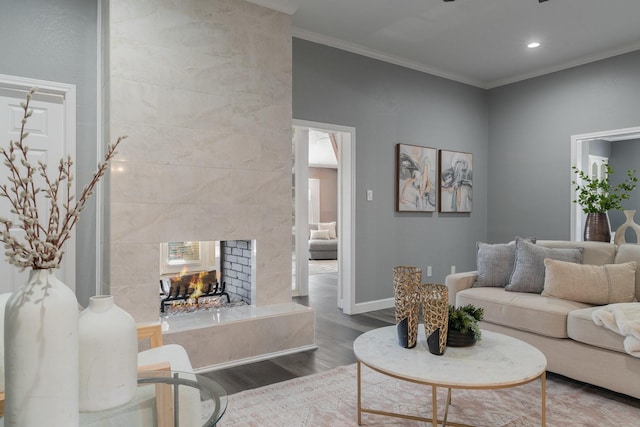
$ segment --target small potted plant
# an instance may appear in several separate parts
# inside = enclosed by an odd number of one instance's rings
[[[626,179],[614,187],[610,182],[609,177],[615,173],[609,164],[603,162],[604,174],[603,178],[592,177],[587,173],[574,166],[572,168],[579,181],[571,181],[575,186],[577,199],[572,201],[578,204],[587,215],[584,232],[584,240],[601,241],[609,242],[611,237],[610,225],[607,211],[614,210],[622,210],[621,201],[629,199],[629,193],[636,188],[638,181],[635,170],[628,170]]]
[[[447,340],[447,346],[456,347],[461,347],[473,345],[477,341],[481,339],[481,331],[479,327],[479,321],[483,320],[484,310],[481,308],[477,308],[471,304],[459,308],[449,304],[449,314]]]

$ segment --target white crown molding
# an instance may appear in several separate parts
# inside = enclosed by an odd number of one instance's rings
[[[291,33],[294,37],[329,46],[375,59],[423,72],[429,74],[466,84],[484,89],[490,89],[510,84],[575,67],[635,51],[640,49],[640,42],[594,55],[587,56],[552,67],[493,81],[482,81],[471,79],[467,77],[443,71],[425,64],[407,60],[399,57],[338,39],[308,31],[294,26]]]
[[[553,67],[546,68],[536,71],[519,75],[505,79],[497,80],[488,83],[484,86],[486,89],[490,89],[529,79],[579,66],[620,55],[638,50],[640,50],[640,42],[637,42],[630,45],[589,56],[582,57],[572,61]]]
[[[429,66],[424,64],[408,60],[376,50],[367,48],[357,44],[348,42],[338,39],[308,31],[297,27],[293,27],[292,32],[292,36],[309,41],[325,45],[357,54],[419,71],[436,76],[466,84],[482,88],[486,88],[484,83],[479,81],[455,74],[446,72]]]
[[[251,3],[281,12],[290,15],[294,14],[298,7],[298,0],[245,0]]]

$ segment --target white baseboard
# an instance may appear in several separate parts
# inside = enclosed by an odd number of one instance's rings
[[[276,352],[235,360],[227,362],[194,369],[194,373],[199,374],[243,365],[262,361],[274,358],[306,351],[315,350],[319,347],[315,344],[303,346]]]
[[[352,308],[352,314],[357,314],[384,309],[391,308],[395,306],[395,302],[394,298],[385,299],[360,303],[356,303]]]

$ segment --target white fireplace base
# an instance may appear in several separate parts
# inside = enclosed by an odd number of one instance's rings
[[[244,306],[224,308],[214,311],[205,311],[170,317],[162,319],[164,344],[179,344],[186,348],[195,371],[203,372],[266,359],[277,356],[316,348],[314,327],[315,313],[313,309],[296,303],[287,303],[263,306]]]

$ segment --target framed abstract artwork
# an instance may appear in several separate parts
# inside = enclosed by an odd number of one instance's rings
[[[405,144],[397,144],[396,149],[396,210],[400,212],[434,212],[437,207],[436,197],[437,193],[437,149]]]
[[[471,153],[443,150],[439,150],[439,212],[471,212],[473,199],[473,161]]]

